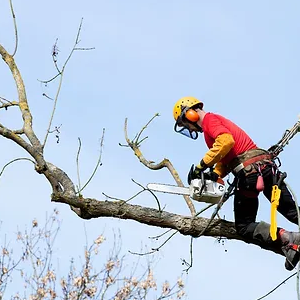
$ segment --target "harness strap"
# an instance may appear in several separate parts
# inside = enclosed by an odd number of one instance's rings
[[[266,160],[271,160],[272,158],[273,157],[269,154],[263,154],[251,158],[237,165],[232,171],[235,175],[236,174],[243,169],[252,164],[259,161]]]

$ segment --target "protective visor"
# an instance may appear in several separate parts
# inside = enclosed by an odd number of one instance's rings
[[[198,132],[194,131],[190,131],[188,128],[184,127],[179,127],[177,123],[176,122],[174,128],[175,132],[179,133],[185,136],[195,140],[198,138]]]
[[[174,127],[175,132],[182,134],[187,137],[192,138],[190,139],[196,140],[198,137],[198,132],[190,129],[190,122],[186,119],[185,114],[188,109],[189,108],[183,108],[181,114],[177,119],[175,124]],[[196,124],[192,124],[197,127],[199,126]],[[198,129],[201,131],[201,128]]]

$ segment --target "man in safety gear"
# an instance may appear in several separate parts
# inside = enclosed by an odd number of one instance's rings
[[[271,202],[272,188],[274,184],[282,174],[278,169],[270,152],[262,149],[258,148],[251,138],[239,127],[229,120],[220,115],[204,111],[202,102],[193,97],[183,97],[174,105],[173,114],[175,121],[174,131],[196,140],[199,132],[204,134],[205,141],[209,149],[196,167],[190,171],[188,181],[195,178],[199,178],[202,172],[209,168],[211,171],[204,173],[206,179],[217,181],[218,177],[222,178],[231,172],[237,179],[237,183],[234,195],[234,208],[235,226],[238,234],[242,236],[245,240],[255,239],[259,245],[267,246],[271,244],[284,253],[286,257],[285,266],[287,270],[291,270],[295,267],[299,260],[300,233],[296,232],[290,232],[278,227],[275,232],[276,240],[272,239],[270,235],[270,224],[263,222],[256,222],[256,218],[258,207],[258,197],[261,190]],[[279,201],[278,210],[283,216],[291,222],[297,224],[298,222],[297,212],[294,200],[283,180],[280,186],[281,192]]]

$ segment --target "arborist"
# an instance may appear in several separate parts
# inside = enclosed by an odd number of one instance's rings
[[[222,178],[232,172],[237,181],[234,196],[234,213],[236,232],[246,240],[256,240],[259,245],[264,246],[273,245],[286,256],[285,265],[286,270],[293,270],[299,260],[300,233],[288,231],[275,225],[275,233],[271,234],[272,230],[267,222],[256,222],[258,207],[258,197],[261,190],[267,199],[273,203],[277,195],[279,202],[276,207],[281,214],[292,223],[298,224],[297,211],[293,197],[283,180],[286,173],[280,172],[273,155],[270,151],[258,148],[251,138],[240,127],[221,115],[204,111],[202,102],[193,97],[183,97],[174,104],[173,113],[175,121],[174,130],[193,139],[198,139],[198,133],[203,133],[205,141],[209,149],[199,163],[189,174],[188,181],[195,178],[199,178],[205,170],[205,178],[215,181],[220,177]]]

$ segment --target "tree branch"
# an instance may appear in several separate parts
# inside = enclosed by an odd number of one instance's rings
[[[95,199],[75,197],[69,198],[58,195],[52,195],[52,201],[68,204],[81,210],[82,214],[80,217],[87,219],[105,217],[112,217],[126,220],[127,219],[133,220],[146,225],[172,229],[179,231],[182,234],[197,238],[210,221],[208,218],[184,216],[164,211],[160,211],[156,209],[126,203],[123,201],[99,201]],[[251,239],[247,240],[238,235],[236,231],[233,223],[222,219],[213,220],[210,225],[203,234],[203,236],[222,237],[229,239],[239,240],[260,246],[264,249],[283,255],[282,251],[276,246],[272,244],[267,246],[263,245],[260,245],[258,240]]]
[[[40,142],[33,131],[32,126],[32,116],[28,105],[26,93],[24,84],[23,80],[12,55],[11,56],[0,43],[0,54],[5,62],[9,67],[15,82],[17,89],[18,93],[19,107],[21,111],[24,124],[24,132],[31,143],[37,151],[42,152],[42,148]]]
[[[18,32],[17,28],[16,19],[12,3],[12,0],[9,0],[10,4],[11,12],[13,19],[14,24],[15,36],[15,47],[14,51],[12,55],[12,57],[16,54],[18,46]]]
[[[165,167],[167,168],[176,182],[178,186],[184,187],[184,185],[181,180],[178,173],[172,164],[167,158],[163,159],[160,163],[156,164],[155,164],[151,161],[146,160],[141,151],[139,147],[141,143],[141,141],[139,141],[141,134],[154,119],[154,118],[158,116],[158,114],[156,114],[142,129],[135,139],[131,141],[128,137],[127,128],[127,117],[125,120],[124,130],[125,134],[125,138],[128,145],[133,151],[141,163],[151,170],[159,170]],[[193,217],[196,213],[195,208],[190,198],[186,195],[183,196],[191,212],[191,213]]]
[[[2,97],[0,97],[0,101],[1,105],[0,104],[0,109],[4,109],[3,108],[7,110],[9,108],[7,107],[13,106],[17,106],[20,104],[16,101],[10,101]]]

